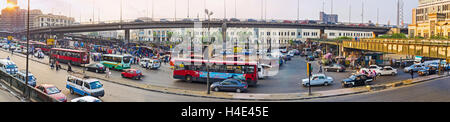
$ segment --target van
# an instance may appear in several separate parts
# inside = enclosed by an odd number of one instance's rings
[[[103,97],[105,93],[104,92],[103,84],[97,79],[93,79],[88,77],[82,77],[71,75],[67,77],[66,88],[69,89],[69,90],[71,94],[76,94],[74,93],[84,96]]]
[[[159,59],[155,59],[143,58],[139,63],[141,67],[145,68],[156,69],[160,68],[160,61]],[[148,66],[147,68],[147,64],[148,62]]]
[[[16,75],[18,71],[18,69],[17,65],[13,62],[9,60],[5,59],[0,59],[0,70],[5,72],[11,75]]]
[[[22,81],[24,84],[26,80],[26,71],[24,70],[20,70],[22,71],[19,71],[15,77]],[[35,87],[36,85],[36,79],[32,73],[30,72],[28,72],[28,77],[29,77],[28,81],[28,85]]]

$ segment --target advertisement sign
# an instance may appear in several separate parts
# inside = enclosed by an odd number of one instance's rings
[[[217,79],[223,79],[234,78],[236,79],[245,80],[244,74],[228,73],[224,73],[210,72],[209,75],[210,73],[210,78]],[[203,78],[207,78],[207,72],[203,71],[199,73],[200,77]]]
[[[7,39],[8,41],[12,41],[13,39],[13,37],[12,36],[8,36]]]
[[[55,39],[47,39],[47,45],[55,45]]]

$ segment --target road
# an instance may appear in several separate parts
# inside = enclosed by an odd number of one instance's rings
[[[263,80],[258,80],[258,85],[255,87],[249,87],[249,93],[290,93],[307,92],[309,88],[300,86],[301,79],[307,78],[306,73],[306,62],[304,57],[296,56],[282,66],[281,66],[277,75]],[[143,84],[147,84],[172,88],[191,90],[202,91],[206,89],[206,83],[201,83],[197,82],[189,83],[182,80],[173,79],[172,73],[170,69],[166,69],[169,67],[168,64],[162,64],[163,66],[158,70],[146,70],[137,65],[132,65],[132,68],[141,69],[143,72],[144,77],[140,80],[125,79],[121,77],[120,71],[112,71],[112,76],[109,80],[119,81],[134,82]],[[332,84],[329,86],[313,86],[312,89],[314,91],[324,91],[329,90],[342,89],[339,82],[348,77],[355,71],[347,71],[339,73],[333,72],[326,72],[325,74],[334,78],[336,84]],[[405,73],[399,68],[399,74],[395,76],[383,76],[378,78],[373,84],[377,84],[388,83],[406,79],[410,78],[409,74]],[[317,73],[319,66],[316,60],[311,63],[313,64],[314,72]],[[91,76],[95,76],[102,77],[103,74],[99,74],[91,72],[86,73]],[[82,72],[82,67],[73,66],[74,71]],[[48,56],[43,59],[39,59],[44,62],[48,62]],[[64,63],[62,67],[67,67]],[[6,52],[0,51],[4,54]]]
[[[390,90],[376,92],[374,93],[368,93],[353,95],[329,98],[306,100],[301,102],[450,102],[450,78],[442,78],[440,79],[434,80],[421,83],[410,86],[402,87]]]
[[[155,92],[130,87],[108,82],[103,82],[105,91],[105,96],[100,99],[106,102],[207,102],[214,101],[219,102],[232,101],[230,100],[214,99],[206,98],[177,95]],[[41,63],[30,61],[29,66],[30,71],[37,79],[37,84],[53,84],[57,86],[70,100],[81,96],[76,95],[71,95],[68,89],[65,88],[65,82],[67,78],[68,74],[65,70],[60,70],[58,71],[50,69],[50,67]],[[10,55],[11,60],[16,63],[20,70],[25,69],[26,62],[25,58],[14,55],[0,51],[0,58],[5,58]]]

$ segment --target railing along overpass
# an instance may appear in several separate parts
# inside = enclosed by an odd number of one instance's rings
[[[345,48],[357,49],[364,50],[380,52],[397,54],[408,55],[420,56],[427,57],[445,59],[450,59],[450,40],[441,40],[419,39],[361,39],[357,41],[353,40],[325,40],[319,39],[321,40],[311,40],[314,41],[329,44],[335,45],[339,45]]]
[[[202,28],[209,28],[207,27],[216,28],[276,28],[297,29],[301,28],[304,29],[337,30],[360,31],[373,32],[376,34],[383,34],[387,32],[392,28],[388,27],[375,27],[367,26],[363,27],[355,26],[340,25],[320,24],[310,24],[288,23],[281,23],[259,22],[234,22],[212,21],[195,22],[193,21],[171,21],[167,22],[155,21],[150,22],[140,22],[108,23],[104,24],[100,23],[98,24],[76,25],[56,27],[38,28],[31,29],[30,32],[32,34],[48,34],[67,33],[84,32],[105,31],[139,29],[167,28],[194,28],[196,22],[202,24]],[[21,34],[26,34],[26,30],[18,33]]]

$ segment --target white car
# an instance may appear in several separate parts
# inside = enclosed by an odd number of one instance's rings
[[[316,74],[312,75],[310,82],[308,78],[302,80],[302,85],[306,87],[306,86],[313,85],[311,86],[316,85],[322,85],[329,86],[327,85],[332,84],[334,83],[334,79],[332,77],[328,77],[323,74]]]
[[[101,100],[95,97],[89,96],[86,96],[77,98],[71,100],[71,102],[103,102]]]
[[[378,74],[380,74],[380,70],[383,69],[383,68],[376,65],[370,65],[369,68],[362,68],[360,71],[360,72],[365,71],[365,72],[369,72],[369,70],[372,71],[376,70],[374,71]]]
[[[395,69],[389,66],[385,66],[385,67],[379,70],[379,74],[382,75],[390,75],[394,76],[398,74],[397,69]]]

